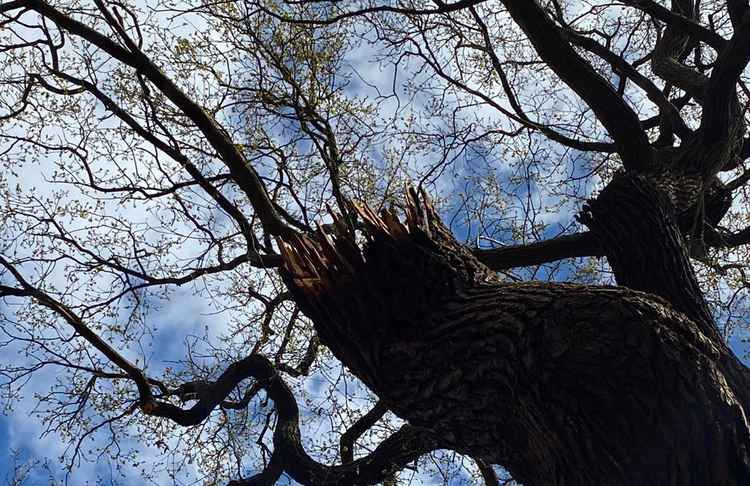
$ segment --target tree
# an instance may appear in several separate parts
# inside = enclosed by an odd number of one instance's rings
[[[260,1],[141,5],[101,0],[89,3],[12,0],[2,4],[3,100],[4,224],[0,261],[4,346],[26,358],[4,365],[6,404],[13,405],[29,376],[51,367],[59,374],[35,408],[48,429],[70,442],[69,465],[98,453],[141,465],[139,452],[119,445],[128,434],[184,459],[171,472],[197,459],[208,483],[234,478],[231,484],[273,484],[284,474],[303,484],[392,484],[402,469],[433,450],[450,450],[474,459],[486,484],[498,483],[494,463],[524,484],[750,484],[750,375],[727,343],[732,326],[747,320],[745,265],[750,234],[747,213],[747,64],[750,59],[750,9],[746,0],[575,2],[513,0],[436,2]],[[164,346],[149,352],[137,348],[162,331],[157,312],[184,286],[207,298],[226,326],[222,339],[193,335],[175,366],[157,363]],[[336,379],[367,386],[343,404],[332,391],[327,406],[312,409],[345,430],[337,452],[321,443],[314,459],[304,448],[298,399],[310,397],[303,377],[339,363],[347,368]],[[366,56],[393,73],[386,83],[357,66],[355,56]],[[47,189],[28,190],[31,162],[39,160]],[[248,448],[262,451],[262,472],[248,474]],[[564,234],[551,238],[548,211],[559,211]],[[86,440],[100,433],[110,438],[101,449],[89,453]],[[466,185],[462,194],[446,195],[447,182]]]

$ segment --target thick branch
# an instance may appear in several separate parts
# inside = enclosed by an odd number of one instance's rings
[[[704,104],[700,128],[700,143],[709,147],[718,146],[722,149],[713,159],[699,160],[702,164],[701,171],[706,177],[711,177],[726,164],[730,163],[742,153],[744,130],[744,125],[737,95],[737,81],[750,60],[750,16],[746,15],[745,19],[731,39],[725,50],[721,52],[707,84],[705,98],[711,101]]]
[[[593,232],[581,232],[532,243],[488,249],[477,248],[472,250],[475,257],[485,265],[495,271],[506,270],[519,267],[538,265],[569,258],[591,257],[600,257],[606,255],[598,239]],[[724,215],[731,204],[731,199],[723,190],[705,195],[704,210],[705,222],[712,227],[716,226]],[[708,246],[717,248],[734,247],[750,243],[750,228],[736,233],[730,233],[716,234],[716,237],[706,238],[705,242]],[[694,228],[695,222],[695,211],[689,211],[680,215],[678,222],[683,235],[689,235]]]
[[[621,0],[621,3],[638,9],[648,14],[654,18],[660,20],[673,27],[679,29],[714,48],[715,50],[720,51],[725,47],[727,41],[715,32],[687,17],[678,13],[671,11],[653,0]]]
[[[750,226],[744,229],[734,233],[720,233],[715,241],[709,242],[710,243],[715,243],[712,246],[719,248],[733,248],[739,246],[750,244]]]
[[[220,376],[216,381],[203,383],[199,382],[186,383],[173,393],[184,397],[197,398],[197,402],[187,410],[167,402],[154,400],[144,405],[144,412],[149,415],[167,418],[182,426],[192,426],[200,423],[227,398],[234,388],[243,380],[252,377],[262,385],[267,386],[270,381],[276,378],[276,371],[267,359],[259,355],[252,355],[242,360],[231,364]]]
[[[503,2],[513,19],[524,31],[541,57],[556,74],[591,107],[614,141],[626,168],[635,169],[648,167],[653,160],[654,155],[646,134],[635,112],[628,106],[607,81],[600,76],[587,62],[578,55],[537,2],[525,0],[504,0]]]
[[[678,110],[655,84],[636,69],[624,59],[593,39],[570,30],[562,30],[562,34],[573,43],[595,54],[606,61],[623,76],[630,79],[647,94],[648,98],[659,108],[661,114],[667,117],[676,133],[683,141],[692,136],[692,130],[689,129],[680,115]]]
[[[347,486],[351,484],[363,485],[376,484],[382,482],[424,454],[440,447],[438,440],[427,432],[408,425],[402,426],[399,430],[379,444],[375,450],[366,456],[349,464],[338,466],[325,466],[316,462],[305,453],[299,442],[299,430],[296,420],[280,421],[274,439],[274,445],[282,450],[285,456],[285,470],[294,480],[305,485],[316,486]]]
[[[726,0],[726,4],[728,13],[729,13],[732,24],[736,29],[743,21],[743,17],[746,13],[748,9],[748,0]]]
[[[274,402],[278,416],[274,437],[274,451],[272,463],[265,471],[253,477],[249,484],[263,484],[278,473],[279,466],[296,481],[305,485],[317,486],[322,485],[375,484],[424,454],[438,447],[437,441],[428,434],[406,425],[380,444],[374,451],[363,458],[342,466],[329,466],[318,463],[307,454],[301,444],[299,425],[299,410],[294,396],[267,358],[254,354],[229,366],[216,381],[197,387],[198,402],[188,410],[160,401],[152,401],[144,406],[144,412],[150,415],[167,418],[183,426],[195,425],[203,421],[229,394],[243,379],[252,378],[263,387]],[[248,484],[240,481],[233,484]]]
[[[480,459],[475,459],[475,462],[484,480],[485,486],[499,486],[499,480],[492,466],[488,464],[484,461]]]
[[[278,453],[273,453],[269,463],[264,470],[250,478],[230,481],[227,486],[271,486],[276,485],[284,471],[280,461]]]
[[[524,245],[519,245],[490,249],[477,249],[473,250],[474,255],[484,264],[493,270],[497,271],[526,266],[538,265],[568,258],[592,256],[602,256],[603,254],[595,237],[589,232],[571,234]]]

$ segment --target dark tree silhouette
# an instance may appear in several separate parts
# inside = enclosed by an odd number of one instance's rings
[[[95,196],[95,204],[62,193],[47,199],[6,189],[0,294],[7,304],[4,333],[34,356],[36,365],[6,365],[8,400],[14,401],[15,385],[43,366],[60,366],[70,377],[44,399],[49,430],[63,431],[73,442],[73,461],[82,454],[80,440],[105,425],[161,430],[203,426],[230,434],[261,391],[272,401],[275,421],[268,414],[257,445],[270,426],[274,435],[263,472],[244,479],[240,462],[223,470],[221,452],[214,457],[215,482],[234,474],[232,484],[274,484],[283,474],[309,485],[395,484],[396,473],[430,452],[446,448],[474,459],[486,484],[500,481],[490,465],[499,465],[525,485],[750,485],[750,374],[726,343],[727,331],[718,325],[749,285],[744,271],[749,232],[745,210],[748,93],[746,67],[750,58],[750,8],[746,0],[575,2],[525,0],[432,2],[225,2],[141,9],[125,3],[94,0],[91,5],[15,0],[0,4],[6,73],[4,156],[10,171],[32,157],[52,154],[61,160],[52,179]],[[506,147],[505,156],[537,150],[541,139],[550,147],[539,173],[560,174],[559,211],[571,211],[568,232],[545,240],[533,224],[519,233],[525,242],[488,248],[460,243],[428,194],[458,153],[479,145]],[[213,350],[211,366],[191,355],[181,370],[155,375],[123,351],[149,328],[145,293],[226,276],[223,286],[239,308],[255,301],[262,310],[233,330],[242,340]],[[305,452],[294,378],[307,376],[327,350],[377,398],[370,412],[348,415],[340,442],[340,465],[325,465]],[[354,40],[371,42],[384,65],[411,66],[405,96],[432,103],[424,110],[446,125],[405,125],[400,97],[392,122],[375,122],[397,95],[381,95],[372,105],[346,94],[375,81],[340,75]],[[588,284],[556,282],[514,270],[580,257],[606,257]],[[166,201],[159,223],[145,229],[108,210],[112,201],[146,206]],[[389,412],[405,421],[368,453],[354,454],[356,442]],[[513,237],[484,225],[497,203],[472,209],[465,200],[466,230],[493,241]],[[150,19],[165,11],[174,19],[198,15],[207,26],[201,35],[179,37],[180,28]],[[414,172],[393,170],[411,145],[440,155]],[[482,198],[497,195],[491,173],[478,170]],[[739,275],[727,289],[710,293],[711,281],[735,271]],[[178,256],[180,243],[194,239],[202,244],[199,255]],[[50,268],[83,275],[55,285]],[[387,148],[373,161],[385,138],[403,141],[402,151]],[[473,111],[492,110],[502,121],[466,116]],[[120,306],[129,298],[130,319],[118,324]],[[266,283],[254,284],[251,269],[262,269]],[[527,169],[522,183],[545,185]],[[227,440],[228,448],[241,456],[243,444]],[[74,226],[67,216],[96,221]],[[585,158],[570,174],[568,161]],[[603,285],[610,271],[618,286]],[[582,179],[589,185],[566,193]],[[524,214],[533,222],[533,203]]]

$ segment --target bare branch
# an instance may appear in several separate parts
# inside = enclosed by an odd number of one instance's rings
[[[261,5],[254,5],[266,14],[281,21],[298,24],[315,25],[328,25],[336,23],[346,19],[370,14],[385,13],[393,13],[414,16],[424,16],[454,12],[482,3],[486,0],[459,0],[452,3],[445,3],[441,1],[435,1],[438,7],[433,9],[421,9],[398,7],[387,5],[376,6],[352,11],[346,12],[322,19],[302,19],[281,15]],[[336,0],[331,0],[329,3],[333,5],[337,4]]]
[[[382,401],[378,401],[374,407],[364,415],[357,420],[345,433],[341,435],[340,442],[340,448],[341,460],[343,464],[348,464],[354,462],[354,446],[357,439],[378,421],[388,410]]]
[[[7,292],[7,295],[26,296],[34,298],[37,302],[53,311],[65,320],[76,332],[105,356],[114,364],[124,371],[136,384],[142,403],[147,403],[153,396],[149,385],[149,381],[141,369],[132,363],[113,348],[85,324],[82,319],[69,308],[46,293],[36,288],[27,281],[13,265],[0,255],[0,264],[7,269],[21,286],[21,289],[11,289],[0,285],[0,295]]]
[[[355,483],[374,484],[425,453],[437,448],[438,444],[435,439],[407,425],[379,445],[374,451],[363,458],[343,466],[325,466],[312,459],[304,450],[300,442],[299,419],[299,410],[292,392],[277,373],[269,360],[259,355],[252,355],[229,366],[217,381],[206,385],[197,403],[188,411],[162,401],[152,401],[143,406],[144,412],[150,415],[167,418],[183,426],[195,425],[204,420],[232,390],[242,380],[252,377],[264,388],[276,406],[278,420],[274,434],[274,453],[284,470],[294,479],[303,484],[322,484],[325,477],[325,484],[340,485]],[[271,471],[267,476],[272,476],[277,471]]]
[[[268,196],[264,186],[255,170],[248,164],[244,156],[236,147],[226,132],[205,110],[194,101],[176,84],[168,77],[139,49],[133,50],[125,49],[95,30],[68,16],[42,0],[27,0],[24,5],[56,23],[59,27],[73,35],[82,37],[124,64],[130,66],[150,80],[170,100],[199,128],[209,142],[220,155],[232,174],[234,180],[250,200],[258,214],[266,230],[272,235],[287,234],[294,231],[285,224]]]

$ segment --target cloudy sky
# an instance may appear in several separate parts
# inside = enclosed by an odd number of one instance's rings
[[[25,478],[24,484],[50,484],[50,480],[70,484],[143,484],[143,469],[156,462],[154,484],[203,484],[199,464],[165,463],[160,457],[174,458],[163,452],[186,446],[174,436],[159,444],[140,439],[138,426],[127,429],[134,436],[118,435],[119,449],[133,452],[134,460],[114,463],[105,456],[97,457],[96,448],[111,447],[112,434],[105,428],[92,435],[84,444],[89,460],[76,461],[68,474],[63,464],[71,458],[69,446],[55,432],[45,434],[46,428],[34,411],[38,406],[38,395],[46,395],[60,377],[58,369],[46,367],[34,373],[19,396],[6,401],[6,413],[0,416],[0,450],[7,451],[0,460],[0,480],[12,484],[14,476]],[[524,153],[498,158],[489,143],[470,144],[444,173],[435,178],[431,187],[443,202],[444,215],[459,239],[482,245],[495,243],[477,239],[479,224],[456,216],[477,202],[476,197],[485,193],[489,172],[497,178],[491,180],[506,188],[507,203],[498,214],[514,221],[524,239],[550,238],[566,230],[580,201],[573,197],[568,202],[552,191],[563,179],[583,176],[586,157],[539,142],[538,146],[529,145],[538,155]],[[222,299],[222,291],[230,292],[236,282],[229,280],[209,280],[211,293],[207,291],[202,280],[162,295],[144,293],[143,298],[151,305],[146,328],[159,330],[153,334],[145,331],[121,352],[130,359],[147,363],[149,371],[157,377],[171,367],[173,372],[185,366],[186,350],[193,345],[197,363],[208,367],[217,364],[200,354],[211,355],[211,346],[238,345],[231,340],[237,321],[252,316],[257,309],[232,310]],[[364,412],[372,405],[367,392],[333,360],[316,367],[311,377],[301,381],[288,377],[289,384],[303,390],[306,401],[300,401],[306,445],[336,443],[341,424],[319,410],[329,407],[333,396],[352,410]],[[365,42],[347,52],[344,64],[355,73],[346,89],[347,96],[376,98],[377,93],[387,93],[396,86],[401,98],[389,97],[378,104],[380,119],[394,118],[408,98],[403,92],[401,82],[428,83],[431,76],[418,74],[418,64],[405,65],[394,82],[394,67],[373,60],[374,48]],[[47,182],[55,166],[56,154],[16,163],[14,174],[4,175],[5,191],[27,195],[33,193],[39,200],[56,195],[61,188]],[[400,477],[414,484],[467,484],[470,466],[446,451],[425,459],[421,472],[404,471]],[[115,201],[105,202],[101,212],[187,234],[192,230],[184,220],[168,226],[158,205],[120,205]],[[516,179],[544,157],[556,157],[561,161],[559,170],[540,180]],[[565,264],[520,274],[528,278],[566,280],[574,270]],[[14,342],[0,348],[4,366],[30,363],[21,346]],[[188,237],[169,254],[172,261],[196,256],[202,248]],[[0,302],[3,328],[11,334],[17,310],[12,301]],[[417,96],[412,99],[409,113],[430,121],[428,100]],[[247,419],[257,425],[269,410],[257,398],[252,404]],[[428,157],[412,160],[414,173],[427,173],[435,161]],[[734,334],[729,342],[739,355],[746,356],[748,347],[741,334]],[[485,104],[473,108],[474,123],[496,116]],[[589,195],[597,182],[581,178],[574,196]],[[70,229],[94,229],[104,221],[70,220]],[[102,105],[94,103],[88,117],[102,117],[102,123],[112,123]],[[86,196],[67,186],[66,201],[87,202]],[[259,287],[275,285],[273,279],[260,273],[252,276]],[[110,325],[126,318],[128,308],[102,319]],[[133,160],[118,160],[110,163],[119,170],[134,170]],[[69,276],[60,270],[49,278],[63,288]],[[258,447],[249,447],[247,465],[258,462]],[[507,243],[513,241],[507,225],[497,234]],[[372,146],[373,153],[384,151],[390,141],[379,141]],[[319,460],[330,463],[333,459],[320,451],[312,452]],[[513,150],[522,151],[524,143],[507,141]],[[13,229],[6,228],[3,242],[13,240]],[[220,214],[212,222],[218,227],[227,224]],[[61,128],[52,126],[47,129],[54,137]],[[146,238],[159,238],[156,232],[144,232]],[[567,109],[564,95],[556,106]],[[109,282],[103,277],[96,284],[105,287]],[[201,31],[200,23],[192,22],[190,27]],[[510,163],[528,159],[529,164]],[[201,445],[197,440],[192,446],[200,449]],[[0,335],[0,344],[8,339]],[[250,475],[251,468],[241,472]]]

